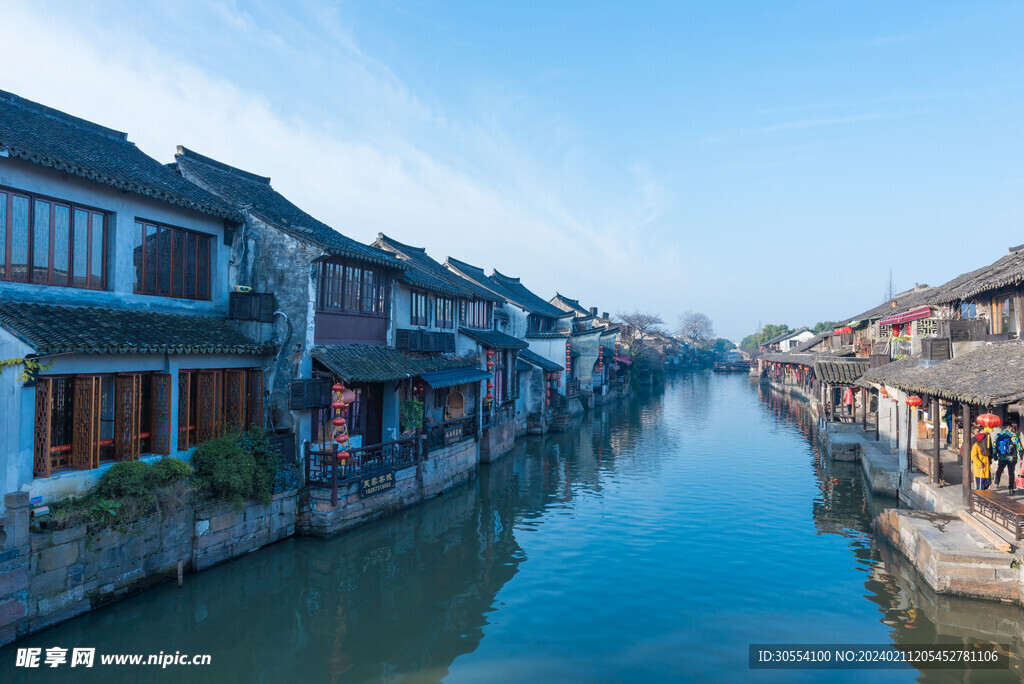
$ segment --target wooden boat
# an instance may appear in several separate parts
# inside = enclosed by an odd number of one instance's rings
[[[716,372],[749,372],[750,366],[750,362],[747,360],[736,360],[732,361],[723,361],[715,362],[712,369]]]

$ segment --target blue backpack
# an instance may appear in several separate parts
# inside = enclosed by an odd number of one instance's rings
[[[995,444],[997,455],[1000,457],[1010,456],[1014,451],[1014,447],[1010,436],[1004,433],[1001,433],[996,437]]]

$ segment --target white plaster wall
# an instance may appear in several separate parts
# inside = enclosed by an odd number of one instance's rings
[[[221,313],[226,311],[228,295],[228,265],[230,246],[224,244],[224,220],[143,196],[125,192],[16,159],[0,158],[0,185],[14,189],[79,203],[114,214],[108,221],[107,292],[47,285],[0,282],[0,296],[58,304],[69,303],[84,305],[148,308],[155,311]],[[205,233],[211,235],[211,301],[197,301],[159,296],[133,294],[134,273],[133,252],[136,233],[135,218],[142,218]]]

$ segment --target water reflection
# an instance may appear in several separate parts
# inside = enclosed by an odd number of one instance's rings
[[[864,643],[978,639],[1010,641],[1020,650],[1021,611],[1007,606],[934,597],[910,570],[879,548],[868,524],[886,502],[866,494],[857,465],[829,462],[816,450],[816,423],[802,402],[752,386],[745,377],[717,377],[702,372],[670,381],[663,396],[649,393],[620,406],[597,408],[567,432],[523,439],[509,457],[486,468],[465,488],[333,540],[294,539],[187,579],[184,587],[164,586],[28,638],[17,646],[94,646],[104,653],[212,653],[213,666],[200,670],[104,669],[9,673],[14,648],[0,650],[1,681],[35,681],[55,677],[78,681],[426,682],[431,681],[730,681],[749,678],[747,644],[822,641]],[[758,671],[757,681],[911,681],[918,673],[912,671]],[[975,673],[969,681],[1007,681],[1011,673]],[[933,669],[921,675],[921,681],[961,681]]]
[[[899,505],[886,497],[874,501],[862,478],[859,465],[822,458],[818,448],[817,423],[804,402],[763,387],[758,387],[758,396],[767,413],[780,425],[786,425],[800,433],[811,444],[812,464],[820,492],[813,501],[813,518],[818,532],[845,536],[857,564],[867,573],[865,598],[878,606],[881,622],[891,628],[889,634],[891,642],[897,644],[947,644],[969,646],[976,644],[1011,644],[1011,672],[921,670],[918,682],[1018,682],[1024,673],[1024,610],[1016,606],[936,594],[907,559],[870,531],[870,523],[883,508]]]

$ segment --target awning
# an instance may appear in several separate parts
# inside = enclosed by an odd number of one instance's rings
[[[474,368],[455,368],[425,373],[421,376],[424,382],[432,388],[439,389],[450,387],[461,384],[470,383],[486,379],[491,376],[488,372]]]
[[[631,365],[632,361],[628,356],[619,355],[614,358],[618,362],[627,365]]]
[[[879,320],[879,324],[884,325],[899,325],[913,321],[929,317],[931,314],[931,306],[924,305],[899,314],[884,317]]]

